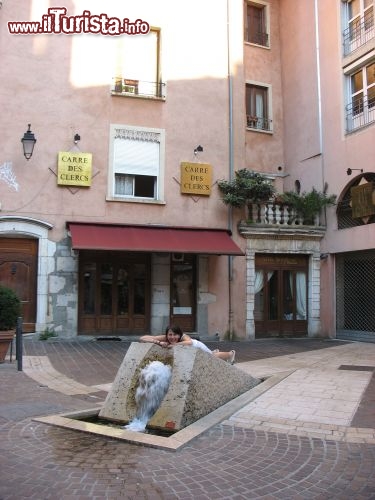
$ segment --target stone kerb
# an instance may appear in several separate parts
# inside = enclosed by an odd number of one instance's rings
[[[261,381],[241,371],[225,362],[199,349],[189,346],[176,346],[172,349],[164,349],[153,344],[133,342],[130,346],[116,376],[115,380],[98,417],[124,423],[130,422],[136,416],[135,393],[138,383],[139,373],[149,362],[157,360],[169,364],[172,368],[172,377],[168,391],[159,408],[149,421],[148,427],[153,428],[174,431],[180,430],[206,415],[243,393],[258,385]]]

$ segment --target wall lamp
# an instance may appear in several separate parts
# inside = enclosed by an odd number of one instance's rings
[[[77,144],[81,139],[80,135],[77,133],[74,135],[74,143]]]
[[[203,147],[200,145],[199,145],[194,149],[194,153],[196,156],[198,152],[203,152]]]
[[[346,172],[348,174],[346,175],[351,175],[354,170],[359,171],[362,173],[363,173],[363,169],[357,169],[353,168],[355,169],[348,168]]]
[[[23,139],[22,137],[21,141],[23,145],[23,152],[26,159],[29,160],[31,157],[33,153],[34,148],[36,141],[34,134],[30,131],[31,124],[28,124],[28,129],[24,134]]]
[[[324,253],[320,254],[320,260],[325,260],[329,257],[329,253]]]

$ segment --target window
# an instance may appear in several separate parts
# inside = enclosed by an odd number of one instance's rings
[[[353,131],[374,121],[375,121],[375,63],[373,62],[359,69],[349,76],[350,98],[350,102],[347,107],[347,131]]]
[[[267,26],[267,6],[264,4],[252,2],[245,2],[245,41],[251,43],[267,47],[269,46],[269,38]]]
[[[272,120],[270,119],[269,104],[270,102],[269,98],[270,88],[265,86],[250,84],[246,84],[246,108],[247,126],[248,128],[266,131],[271,131],[271,126]]]
[[[375,36],[374,27],[374,0],[350,0],[345,5],[346,28],[343,33],[344,45],[344,54],[347,55],[364,44],[369,40]]]
[[[117,45],[115,71],[113,82],[112,92],[115,94],[146,97],[164,97],[164,86],[161,81],[160,74],[160,31],[156,29],[152,29],[147,35],[118,37]]]
[[[111,125],[110,172],[110,177],[108,181],[109,191],[108,195],[109,199],[123,200],[161,200],[163,196],[161,173],[163,163],[164,133],[161,129],[149,129],[129,126]]]

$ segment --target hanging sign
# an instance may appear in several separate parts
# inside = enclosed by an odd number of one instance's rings
[[[373,190],[374,190],[372,182],[368,182],[351,188],[351,195],[352,217],[355,218],[360,218],[368,216],[375,214],[375,206],[373,198]]]
[[[91,186],[92,172],[92,153],[62,152],[58,152],[58,166],[57,181],[58,185],[87,187]]]
[[[208,196],[211,194],[212,177],[212,168],[211,164],[190,162],[181,162],[180,166],[181,170],[181,193]]]

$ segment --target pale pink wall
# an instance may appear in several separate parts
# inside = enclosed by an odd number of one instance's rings
[[[322,188],[321,155],[319,120],[319,105],[314,14],[314,0],[305,0],[301,2],[297,0],[280,0],[280,37],[284,115],[284,139],[286,170],[289,176],[285,181],[285,190],[294,189],[294,183],[297,179],[301,181],[302,190],[310,190],[313,185],[318,189]]]
[[[347,168],[362,168],[366,171],[373,171],[373,159],[375,155],[375,146],[373,126],[351,134],[345,134],[345,101],[341,31],[341,2],[334,0],[312,0],[281,0],[281,39],[284,99],[285,147],[289,177],[286,180],[286,188],[293,189],[296,178],[302,180],[302,190],[308,190],[313,186],[321,190],[326,182],[329,194],[336,194],[338,198],[358,172],[354,172],[350,178],[346,173]],[[335,335],[335,275],[334,254],[343,252],[358,251],[375,247],[375,234],[371,225],[341,230],[337,229],[336,207],[327,209],[327,230],[321,245],[321,251],[332,255],[326,260],[321,261],[321,314],[322,334]],[[321,120],[319,120],[319,97],[318,88],[320,78]],[[315,27],[318,27],[319,41],[318,46],[315,39]],[[316,4],[318,17],[314,17]],[[317,53],[319,58],[319,68],[316,61]],[[316,155],[309,160],[305,158]]]
[[[257,171],[277,174],[279,165],[284,168],[285,161],[284,156],[283,137],[284,133],[282,91],[280,49],[280,15],[279,0],[271,0],[269,4],[270,22],[270,48],[264,48],[245,43],[244,48],[245,82],[257,82],[261,84],[271,85],[273,130],[272,134],[250,131],[246,131],[246,155],[244,167]]]
[[[191,1],[185,9],[177,2],[169,2],[167,8],[161,8],[160,2],[142,1],[121,3],[109,0],[103,8],[103,2],[84,0],[63,0],[57,4],[68,8],[68,15],[80,14],[85,8],[96,14],[103,12],[121,17],[142,18],[162,31],[161,67],[163,80],[167,82],[167,98],[165,102],[154,102],[110,96],[110,85],[114,72],[109,68],[110,42],[105,36],[88,35],[90,42],[84,45],[82,36],[52,35],[21,36],[9,35],[6,21],[30,20],[33,13],[41,16],[52,5],[49,1],[26,0],[22,2],[4,2],[0,14],[0,57],[2,69],[2,82],[0,87],[1,131],[0,164],[11,160],[20,189],[16,193],[3,183],[0,184],[1,215],[13,215],[36,218],[51,223],[54,227],[49,233],[50,240],[57,241],[66,236],[65,222],[69,220],[118,223],[159,223],[170,225],[228,228],[228,211],[221,201],[215,184],[210,197],[193,197],[179,194],[180,161],[202,161],[213,165],[213,183],[220,179],[229,177],[229,113],[227,31],[227,0]],[[166,129],[165,168],[165,205],[112,202],[106,202],[109,141],[109,127],[111,123]],[[72,149],[74,133],[81,135],[80,150],[93,153],[94,176],[91,188],[79,190],[76,194],[57,186],[56,177],[52,171],[57,167],[57,151]],[[210,283],[210,290],[216,297],[217,302],[209,307],[209,329],[225,330],[228,323],[227,257],[213,258],[216,273]],[[20,140],[29,122],[37,140],[33,157],[27,162],[23,156]],[[231,64],[237,87],[242,63],[237,54],[238,48],[234,47]],[[238,331],[244,322],[243,312],[238,304],[243,304],[244,290],[240,289],[236,307],[240,309],[236,318]],[[235,230],[232,238],[243,248],[245,243]],[[205,150],[195,159],[193,151],[199,143]],[[244,256],[234,259],[243,276],[244,263],[237,264]],[[235,158],[243,157],[241,150],[236,145]],[[236,96],[237,117],[242,105]],[[235,138],[243,149],[243,139]],[[243,2],[236,0],[236,11]]]

